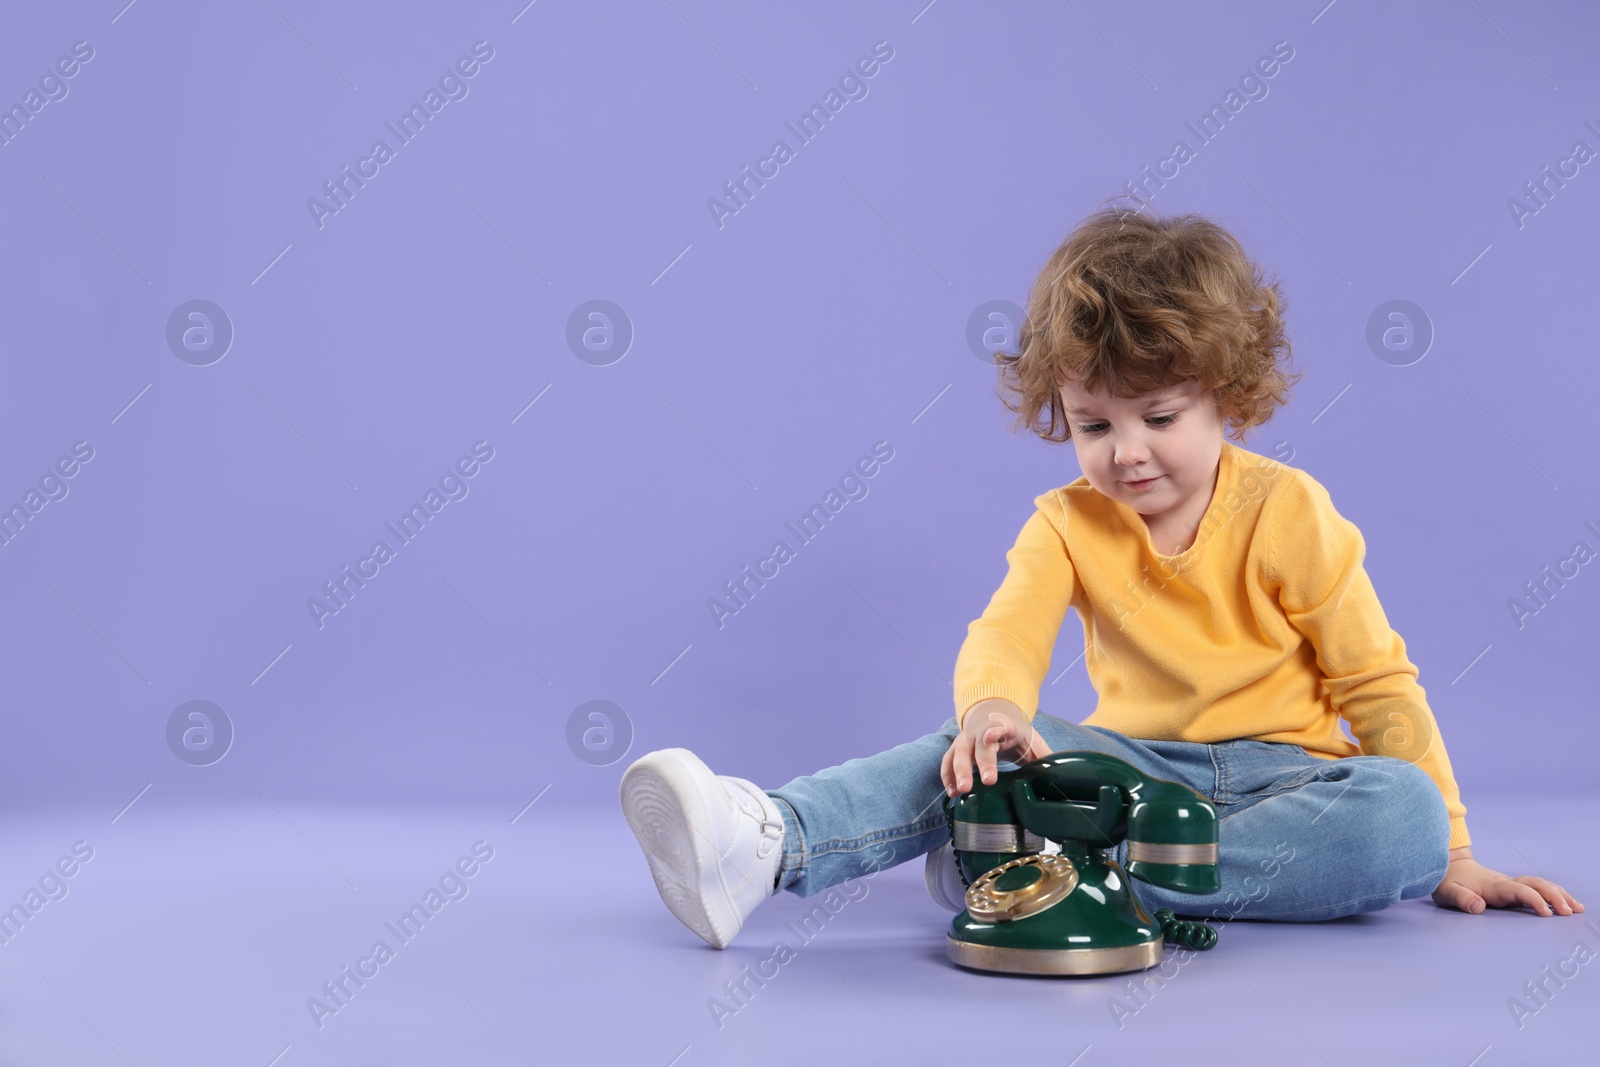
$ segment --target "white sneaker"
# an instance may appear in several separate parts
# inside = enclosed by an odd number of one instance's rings
[[[952,842],[947,842],[927,853],[924,872],[925,886],[930,897],[940,906],[953,913],[961,912],[965,907],[966,886],[958,869]]]
[[[644,852],[657,888],[670,911],[696,934],[719,950],[727,946],[759,903],[773,895],[782,857],[783,819],[777,804],[753,783],[737,777],[714,775],[694,753],[680,747],[651,752],[630,765],[620,783],[620,800],[628,823]]]

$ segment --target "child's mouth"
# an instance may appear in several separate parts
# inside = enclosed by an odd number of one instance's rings
[[[1132,481],[1123,483],[1135,491],[1141,491],[1151,486],[1163,476],[1155,476],[1155,477],[1139,481]]]

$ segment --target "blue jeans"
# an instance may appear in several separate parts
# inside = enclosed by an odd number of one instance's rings
[[[1134,893],[1149,912],[1164,906],[1179,915],[1207,918],[1312,921],[1377,910],[1430,894],[1447,872],[1450,825],[1443,798],[1433,780],[1413,764],[1388,756],[1356,756],[1330,760],[1312,756],[1299,746],[1242,739],[1212,744],[1134,739],[1105,728],[1074,723],[1040,712],[1032,724],[1052,751],[1090,750],[1114,755],[1151,776],[1186,784],[1218,808],[1220,892],[1186,895],[1135,880]],[[767,791],[784,814],[785,832],[779,886],[805,898],[848,880],[921,856],[950,840],[938,767],[959,730],[953,717],[938,731],[869,757],[853,759]],[[1116,847],[1116,861],[1126,867],[1126,840]]]

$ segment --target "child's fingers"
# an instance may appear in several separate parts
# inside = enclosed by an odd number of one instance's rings
[[[971,787],[972,741],[969,735],[963,734],[956,739],[951,748],[952,774],[958,794],[965,794]]]
[[[1570,914],[1583,910],[1583,906],[1568,892],[1563,887],[1543,878],[1529,877],[1518,881],[1523,881],[1537,889],[1559,914]]]
[[[1458,882],[1449,882],[1441,884],[1434,892],[1433,897],[1436,904],[1452,907],[1467,913],[1474,914],[1482,912],[1486,906],[1485,901],[1476,893]]]
[[[966,793],[966,768],[971,765],[971,741],[963,733],[951,744],[946,756],[950,762],[950,783],[957,793]]]
[[[1511,880],[1516,897],[1515,902],[1526,904],[1539,915],[1560,914],[1572,914],[1572,908],[1567,902],[1565,891],[1546,879],[1528,876]]]
[[[1004,742],[1009,732],[1003,724],[991,727],[984,732],[982,742],[976,753],[980,777],[984,783],[992,785],[997,779],[997,750],[1000,744]]]
[[[1029,725],[1020,727],[1007,717],[991,712],[986,726],[980,727],[972,724],[955,738],[941,760],[940,776],[946,791],[952,795],[968,792],[973,784],[972,771],[975,763],[980,781],[992,785],[998,777],[998,758],[1000,751],[1018,752],[1027,760],[1050,754],[1047,747]]]
[[[1553,914],[1553,910],[1542,894],[1536,888],[1520,882],[1512,881],[1507,886],[1507,895],[1512,899],[1506,900],[1507,904],[1523,904],[1538,915],[1545,916]]]
[[[964,736],[958,736],[947,750],[942,760],[941,775],[947,789],[953,797],[964,790],[960,787],[959,770],[963,765],[962,747],[965,741]]]
[[[1505,907],[1524,904],[1537,914],[1547,914],[1549,909],[1536,889],[1510,878],[1505,878],[1488,885],[1481,893],[1486,903],[1496,907]]]
[[[1556,914],[1569,915],[1574,913],[1573,902],[1563,888],[1545,880],[1541,879],[1549,888],[1541,891],[1543,897]]]

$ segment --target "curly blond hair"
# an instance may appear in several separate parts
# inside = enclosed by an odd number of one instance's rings
[[[1053,444],[1071,439],[1060,390],[1069,380],[1085,390],[1125,398],[1196,380],[1209,391],[1241,445],[1246,431],[1268,421],[1304,374],[1284,371],[1292,353],[1281,311],[1286,304],[1276,280],[1267,282],[1236,239],[1219,224],[1193,213],[1160,218],[1106,206],[1086,217],[1049,257],[1033,286],[1020,333],[1020,353],[995,352],[1001,386],[1017,399],[1001,394],[1003,404],[1018,415],[1012,431],[1026,427]]]

